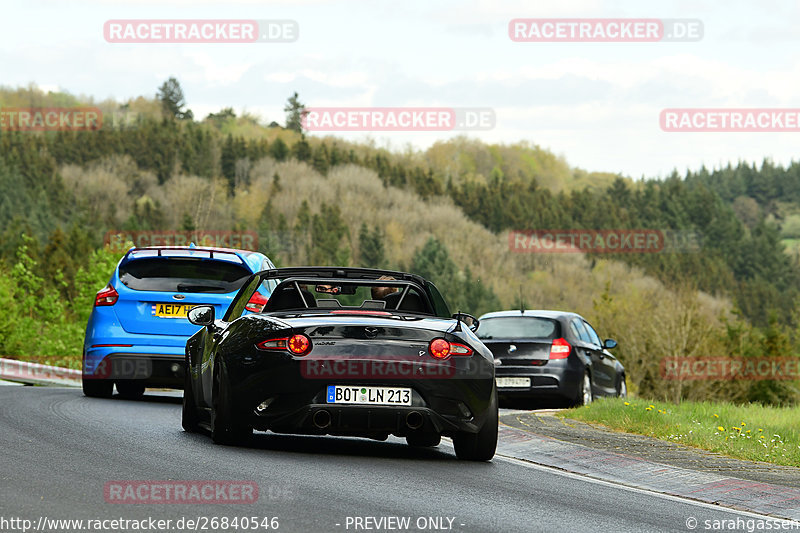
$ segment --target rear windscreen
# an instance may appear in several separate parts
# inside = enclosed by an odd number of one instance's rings
[[[481,320],[477,332],[478,337],[482,339],[503,338],[503,339],[518,338],[531,338],[554,339],[561,336],[558,322],[551,319],[535,317],[498,317],[496,318],[489,318]]]
[[[139,258],[120,266],[119,272],[121,283],[134,290],[197,293],[228,293],[239,290],[252,273],[242,265],[229,262],[205,259],[171,257]]]

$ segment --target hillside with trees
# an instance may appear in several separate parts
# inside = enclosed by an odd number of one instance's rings
[[[248,230],[258,232],[259,247],[280,265],[337,264],[412,270],[433,279],[455,310],[476,314],[504,308],[558,308],[584,313],[604,335],[620,341],[619,356],[628,369],[630,388],[647,398],[720,398],[781,404],[795,402],[800,396],[795,382],[678,382],[661,380],[657,367],[663,357],[716,357],[795,356],[800,345],[798,305],[800,281],[797,258],[783,248],[787,239],[800,238],[800,175],[796,164],[784,169],[766,162],[759,168],[745,165],[639,181],[570,167],[565,160],[533,144],[491,145],[463,137],[437,143],[426,150],[395,151],[373,145],[304,135],[296,116],[303,108],[297,93],[287,102],[285,127],[226,108],[201,120],[190,111],[177,82],[166,81],[153,99],[142,97],[125,103],[103,102],[31,89],[0,90],[0,107],[95,105],[104,111],[103,129],[86,132],[0,132],[0,229],[0,300],[8,311],[0,322],[0,353],[44,357],[74,366],[79,363],[83,330],[94,292],[106,283],[118,254],[102,247],[107,231],[160,230]],[[648,254],[520,254],[509,250],[509,229],[647,228],[692,232],[700,237],[700,249]]]

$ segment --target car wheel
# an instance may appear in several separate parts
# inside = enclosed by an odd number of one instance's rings
[[[622,374],[619,379],[617,386],[617,396],[621,398],[627,398],[627,391],[626,378],[624,374]]]
[[[145,391],[145,386],[144,382],[137,380],[120,380],[116,382],[117,390],[121,397],[131,400],[141,399]]]
[[[593,395],[591,385],[591,378],[590,374],[588,370],[586,370],[578,390],[577,395],[575,402],[576,406],[586,405],[590,404],[593,400]]]
[[[233,409],[231,404],[230,391],[227,376],[223,375],[222,367],[218,363],[215,367],[211,417],[211,438],[215,444],[226,445],[234,445],[246,443],[252,435],[252,428],[247,426],[235,424]]]
[[[441,441],[441,435],[434,433],[413,433],[406,436],[407,443],[411,446],[416,447],[435,447],[439,445]]]
[[[97,398],[111,398],[113,393],[113,381],[104,379],[95,379],[83,377],[82,380],[82,389],[85,396]]]
[[[495,455],[498,437],[498,407],[497,392],[495,388],[488,411],[488,415],[483,425],[478,433],[459,433],[453,436],[453,441],[456,455],[460,460],[481,461],[489,461]]]
[[[200,429],[199,424],[199,419],[195,402],[189,368],[187,364],[184,383],[184,392],[182,406],[182,426],[185,431],[190,432],[196,432]]]

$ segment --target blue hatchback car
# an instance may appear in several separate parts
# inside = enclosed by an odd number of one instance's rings
[[[86,328],[83,352],[83,393],[91,397],[111,397],[114,385],[121,396],[138,399],[147,387],[184,388],[185,341],[200,328],[189,322],[186,316],[189,309],[197,305],[214,305],[217,316],[223,316],[238,290],[253,273],[274,268],[273,263],[262,253],[233,249],[197,247],[187,246],[132,248],[120,260],[107,286],[97,293],[93,310]],[[251,298],[246,306],[247,312],[260,312],[268,300],[275,283],[261,287]]]

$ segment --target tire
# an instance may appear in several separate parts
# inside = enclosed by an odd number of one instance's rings
[[[182,426],[185,432],[198,432],[200,429],[199,422],[199,418],[193,392],[192,382],[190,376],[189,366],[187,365],[185,374],[184,387],[184,392],[182,406]]]
[[[122,397],[129,400],[137,400],[141,398],[145,391],[145,385],[143,381],[137,380],[118,380],[116,383],[116,387],[119,394]]]
[[[577,392],[576,400],[575,401],[575,405],[579,406],[591,404],[593,400],[593,395],[591,387],[591,378],[590,374],[588,370],[586,370],[582,381]]]
[[[617,396],[620,398],[627,398],[627,389],[626,378],[624,374],[622,374],[619,379],[617,385]]]
[[[99,398],[112,398],[114,381],[103,379],[95,379],[84,377],[82,379],[82,386],[83,394],[88,397]]]
[[[245,444],[252,436],[252,427],[235,423],[233,409],[231,403],[228,379],[221,369],[223,369],[218,363],[215,367],[211,417],[211,438],[214,443],[220,445],[236,445]]]
[[[488,416],[478,433],[459,433],[453,436],[453,441],[456,454],[459,460],[480,461],[489,461],[495,455],[498,437],[498,405],[497,392],[495,388],[490,404]]]
[[[439,445],[441,441],[441,435],[434,433],[413,433],[406,436],[406,439],[409,446],[416,447],[435,447]]]

